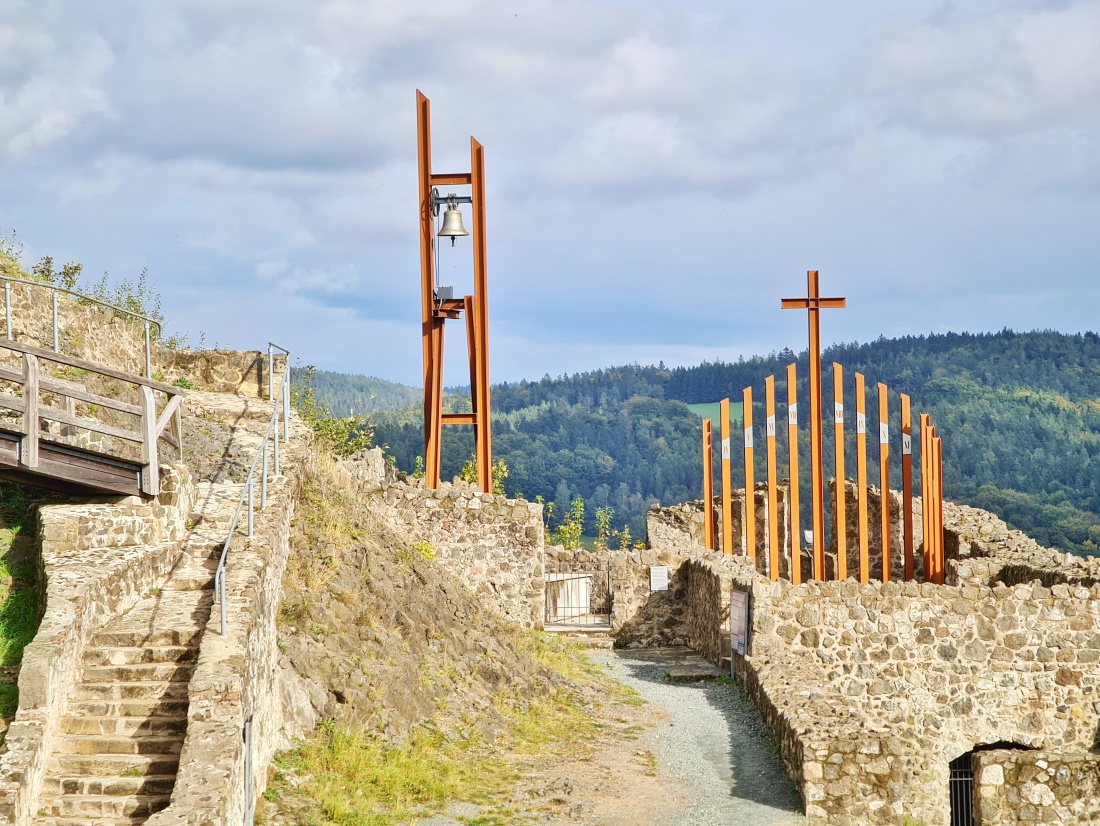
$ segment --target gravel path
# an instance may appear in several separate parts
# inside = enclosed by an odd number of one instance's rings
[[[759,714],[735,685],[714,682],[672,683],[666,678],[670,668],[682,664],[704,664],[700,658],[685,649],[656,649],[631,651],[592,651],[592,660],[607,665],[610,675],[632,688],[665,715],[654,733],[658,772],[682,790],[688,802],[677,822],[681,826],[761,826],[803,823],[801,798],[790,780]]]

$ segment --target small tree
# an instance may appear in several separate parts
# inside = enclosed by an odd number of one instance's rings
[[[561,545],[567,550],[576,550],[580,548],[583,529],[585,507],[583,498],[579,497],[572,501],[570,507],[561,524],[553,533],[553,541]]]
[[[333,417],[329,409],[317,401],[312,383],[316,370],[315,365],[308,365],[303,368],[301,377],[292,389],[292,405],[321,441],[339,457],[350,457],[370,447],[373,437],[373,429],[364,416]]]
[[[492,473],[491,494],[496,495],[505,495],[504,480],[509,474],[509,468],[503,458],[499,458],[492,464]],[[463,481],[474,485],[478,485],[478,477],[476,465],[476,455],[472,455],[465,463],[459,473],[459,478]]]
[[[608,549],[608,542],[612,534],[611,525],[611,521],[614,515],[614,509],[609,506],[596,508],[595,517],[595,523],[597,532],[597,536],[594,545],[595,550],[602,551]]]

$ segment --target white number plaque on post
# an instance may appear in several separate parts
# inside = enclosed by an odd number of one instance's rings
[[[650,584],[651,592],[664,591],[669,590],[669,568],[666,566],[650,566]]]
[[[748,594],[735,588],[731,588],[730,595],[730,621],[731,651],[744,656],[747,649],[748,623],[749,617]]]
[[[730,460],[731,456],[731,441],[729,437],[721,441],[721,450],[722,454],[721,458],[724,460]]]

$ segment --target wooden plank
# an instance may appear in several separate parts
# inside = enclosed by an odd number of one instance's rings
[[[721,472],[722,494],[721,506],[722,514],[722,546],[724,554],[732,554],[732,493],[731,470],[731,440],[730,401],[728,397],[719,402],[721,449]]]
[[[920,462],[921,466],[922,531],[922,548],[924,571],[924,578],[926,582],[934,582],[935,578],[930,550],[930,503],[929,486],[931,470],[930,465],[930,450],[928,434],[929,418],[928,413],[920,413],[919,418],[920,444],[921,456]]]
[[[4,393],[0,393],[0,408],[13,410],[21,413],[26,411],[26,403],[23,397],[17,397]]]
[[[801,548],[799,480],[797,410],[797,397],[796,364],[790,364],[787,368],[788,434],[789,487],[791,578],[793,584],[801,584]]]
[[[780,558],[778,518],[776,427],[775,381],[774,376],[768,376],[765,381],[767,473],[767,497],[768,511],[767,518],[769,561],[769,575],[772,581],[779,579]]]
[[[888,403],[888,387],[880,382],[878,386],[879,454],[880,464],[880,527],[883,571],[882,582],[889,582],[892,574],[891,568],[892,562],[890,527],[889,434]]]
[[[22,466],[29,468],[37,468],[39,460],[38,442],[39,436],[39,419],[38,415],[39,393],[38,383],[39,379],[38,360],[34,354],[23,353],[23,382],[25,407],[23,420],[20,462]]]
[[[142,433],[138,431],[127,430],[102,423],[97,420],[68,413],[61,409],[50,406],[40,405],[38,412],[39,418],[77,427],[89,431],[137,443],[142,442]]]
[[[755,499],[753,434],[752,411],[752,391],[750,387],[743,390],[744,457],[745,463],[745,519],[744,532],[746,548],[746,553],[755,563],[756,557]]]
[[[143,492],[149,496],[156,496],[159,492],[159,468],[157,442],[155,430],[156,422],[156,410],[153,392],[149,387],[140,387],[142,414],[141,420],[142,442],[141,458],[142,462],[142,470],[141,479]]]
[[[184,390],[169,384],[111,368],[89,361],[71,356],[62,355],[50,350],[9,340],[0,340],[0,348],[35,356],[41,360],[77,368],[135,385],[148,387],[165,393],[170,396],[185,394]]]
[[[44,375],[40,380],[40,388],[45,392],[49,392],[69,398],[134,415],[141,415],[141,410],[139,406],[95,394],[66,382],[61,381]],[[169,398],[183,398],[177,395]]]
[[[702,427],[703,505],[705,537],[704,542],[706,548],[713,550],[715,542],[713,490],[713,468],[712,423],[710,419],[702,419]]]
[[[866,403],[865,376],[857,372],[855,376],[855,401],[857,432],[857,475],[858,523],[859,583],[866,584],[869,580],[868,482],[866,440]]]
[[[910,397],[905,394],[899,394],[900,404],[900,420],[902,439],[902,503],[904,574],[905,581],[911,581],[915,576],[912,471],[912,436],[911,403]]]
[[[165,429],[174,416],[178,413],[182,404],[182,397],[178,396],[169,399],[165,407],[161,412],[157,420],[154,430],[154,434],[156,438],[161,438],[164,434]]]
[[[846,513],[844,421],[843,378],[843,367],[837,363],[833,363],[834,421],[834,450],[836,505],[834,516],[834,535],[836,542],[837,563],[836,580],[843,580],[847,578],[847,536]]]
[[[21,385],[23,379],[22,372],[17,370],[12,369],[5,366],[0,366],[0,380],[6,380]]]
[[[106,461],[77,449],[56,447],[45,442],[40,445],[39,466],[33,470],[23,468],[19,461],[21,435],[0,433],[0,476],[27,484],[80,493],[100,492],[136,495],[141,493],[140,469],[137,465],[116,461]]]

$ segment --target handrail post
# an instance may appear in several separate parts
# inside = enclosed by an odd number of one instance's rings
[[[279,435],[278,410],[276,406],[275,417],[275,426],[273,430],[273,437],[272,441],[273,445],[274,461],[273,471],[276,477],[280,475]]]
[[[261,480],[261,511],[266,510],[267,498],[267,485],[268,457],[266,443],[262,448],[263,452],[263,462]]]
[[[291,394],[290,389],[290,367],[287,359],[284,366],[283,387],[283,412],[284,434],[284,441],[289,443],[289,418]]]
[[[52,292],[53,326],[53,348],[55,353],[60,352],[59,347],[59,329],[58,306],[58,293],[55,287]]]
[[[220,620],[221,626],[221,636],[225,637],[227,622],[226,597],[226,587],[225,583],[226,573],[223,566],[220,572],[221,573],[219,593]]]
[[[151,348],[150,323],[147,319],[144,323],[145,350],[146,360],[146,378],[152,378],[151,359]]]
[[[272,344],[269,341],[268,350],[268,366],[269,400],[274,401],[273,364],[274,364]]]
[[[5,281],[5,304],[6,320],[7,340],[13,340],[11,304],[11,287],[10,282]]]
[[[248,512],[248,537],[252,538],[254,530],[254,483],[251,474],[247,483],[248,504],[247,502]]]

